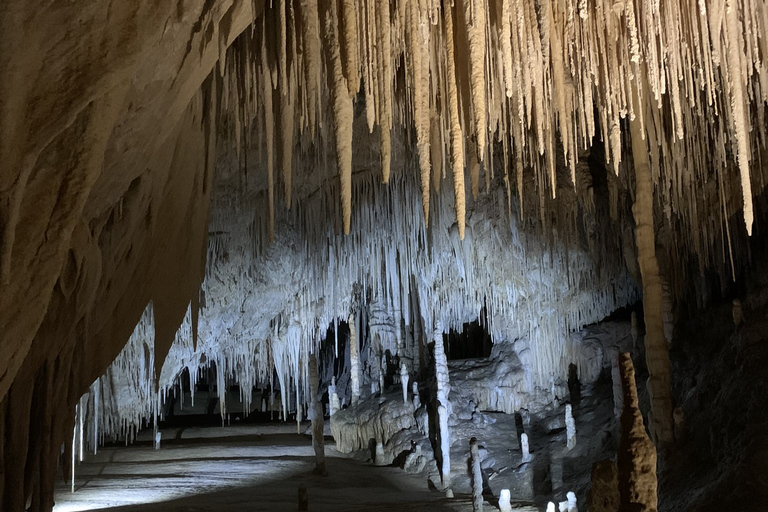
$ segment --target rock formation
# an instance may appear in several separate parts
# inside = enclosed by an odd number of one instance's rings
[[[253,389],[270,387],[283,418],[300,413],[308,400],[310,358],[330,325],[350,324],[351,396],[340,390],[344,404],[364,402],[362,366],[406,354],[411,362],[432,338],[428,331],[450,332],[484,311],[493,339],[516,344],[517,363],[527,371],[526,400],[564,393],[559,384],[580,353],[567,337],[639,298],[630,268],[640,268],[653,436],[662,445],[674,441],[669,358],[663,328],[662,268],[674,299],[698,273],[735,277],[744,267],[764,183],[765,106],[768,88],[768,19],[764,2],[498,0],[395,2],[390,0],[150,2],[6,0],[0,14],[0,420],[0,510],[50,510],[61,446],[96,449],[103,440],[131,440],[185,374],[193,386],[202,371],[216,369],[218,412],[227,419],[227,384],[237,382],[248,412]],[[389,337],[373,340],[362,310],[377,302],[391,320]],[[440,404],[444,462],[449,460],[447,365]],[[527,408],[527,402],[496,399],[504,407]],[[76,405],[82,404],[83,427],[74,428]],[[378,342],[375,362],[365,351]],[[622,236],[635,223],[634,241]]]
[[[618,453],[618,487],[620,498],[619,510],[633,510],[653,512],[657,510],[656,448],[648,437],[639,407],[634,368],[631,358],[628,353],[621,353],[619,357],[619,366],[622,380],[623,398],[623,409],[621,417],[621,437]]]

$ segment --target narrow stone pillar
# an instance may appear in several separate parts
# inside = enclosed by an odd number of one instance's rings
[[[576,447],[576,434],[575,421],[573,417],[571,404],[566,404],[565,411],[565,420],[567,439],[567,448],[569,451]]]
[[[510,501],[511,499],[510,489],[502,489],[500,492],[499,502],[498,503],[500,512],[512,512],[511,503]]]
[[[336,380],[334,375],[331,382],[328,388],[329,402],[329,416],[333,416],[333,415],[338,409],[338,396],[336,393]],[[335,396],[335,402],[334,399],[334,394]]]
[[[414,381],[412,384],[413,400],[414,411],[418,410],[421,405],[420,399],[419,392],[418,382]]]
[[[522,462],[527,463],[531,461],[532,457],[530,453],[529,442],[528,436],[526,433],[522,433],[520,438],[522,453]]]
[[[324,425],[323,412],[318,390],[319,386],[319,378],[316,354],[310,354],[309,359],[310,400],[312,431],[312,441],[316,459],[316,465],[315,472],[322,475],[326,474],[324,447]]]
[[[444,487],[450,488],[450,434],[448,424],[448,417],[450,413],[448,397],[450,392],[449,375],[448,368],[443,339],[443,329],[442,322],[436,322],[433,336],[434,342],[434,351],[437,387],[438,413],[440,432],[440,441],[442,461],[442,474]]]
[[[546,512],[557,512],[556,509],[555,503],[553,502],[548,502]]]
[[[404,404],[408,404],[408,392],[409,374],[406,365],[404,361],[401,361],[400,373]]]
[[[642,278],[646,360],[649,373],[648,388],[653,416],[651,427],[652,435],[663,444],[671,444],[674,440],[673,434],[670,365],[668,348],[664,333],[663,316],[663,292],[660,271],[656,255],[653,210],[653,181],[647,146],[639,119],[637,116],[630,120],[630,127],[632,150],[635,172],[635,202],[633,206],[638,262]],[[635,87],[636,106],[644,104],[637,98],[637,92]]]
[[[620,510],[643,512],[656,512],[657,506],[656,449],[647,435],[638,403],[638,398],[635,380],[635,372],[629,353],[621,353],[619,359],[619,366],[622,380],[623,398],[623,410],[621,418],[621,437],[618,453],[618,486],[620,498]]]
[[[578,512],[577,501],[577,499],[575,493],[571,491],[569,491],[566,495],[568,510],[568,512]]]
[[[473,512],[483,512],[483,497],[482,493],[483,489],[482,472],[477,439],[474,437],[470,439],[470,453],[471,465],[472,487]]]
[[[378,466],[382,466],[386,465],[384,461],[385,456],[382,441],[377,441],[375,449],[375,454],[374,465]]]
[[[357,404],[360,398],[360,374],[359,351],[357,343],[357,328],[355,314],[351,313],[348,318],[348,323],[350,334],[349,339],[350,361],[350,373],[351,391],[352,395],[351,402],[353,406]]]

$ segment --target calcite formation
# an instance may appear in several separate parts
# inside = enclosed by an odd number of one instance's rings
[[[5,432],[0,455],[2,510],[50,510],[58,455],[73,433],[75,404],[85,407],[85,441],[96,446],[101,438],[132,437],[140,423],[157,415],[159,399],[186,368],[194,382],[198,369],[216,366],[219,389],[233,376],[243,389],[275,383],[284,415],[308,400],[308,362],[329,323],[349,319],[354,284],[393,317],[393,339],[381,339],[377,362],[387,353],[412,357],[424,340],[403,340],[403,325],[431,332],[439,319],[447,330],[473,319],[486,307],[493,337],[528,340],[530,351],[519,358],[535,367],[535,386],[544,389],[572,363],[564,348],[565,335],[638,298],[625,268],[638,268],[643,292],[654,439],[667,444],[674,438],[661,274],[670,280],[671,294],[681,293],[689,262],[731,277],[740,270],[756,218],[753,198],[767,182],[760,156],[766,141],[765,104],[768,99],[768,8],[763,1],[607,0],[406,2],[393,0],[151,2],[6,0],[0,14],[0,423]],[[635,237],[627,236],[629,198],[634,198]],[[608,169],[578,166],[597,152]]]
[[[646,433],[642,415],[639,409],[634,367],[629,353],[621,353],[619,357],[619,366],[621,374],[623,394],[623,409],[621,417],[621,438],[618,451],[618,485],[620,500],[619,510],[632,510],[653,512],[657,510],[657,489],[656,466],[657,456],[656,449]]]

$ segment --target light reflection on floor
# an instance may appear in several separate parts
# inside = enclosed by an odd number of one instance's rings
[[[421,510],[451,511],[472,510],[467,499],[446,500],[440,492],[429,490],[425,480],[407,476],[402,470],[395,468],[380,468],[338,456],[329,442],[327,448],[330,477],[325,478],[312,475],[314,455],[308,437],[296,435],[296,424],[265,428],[249,426],[218,428],[223,437],[213,439],[214,429],[194,429],[180,435],[182,441],[166,442],[160,451],[154,451],[150,444],[121,448],[102,449],[96,457],[92,455],[76,468],[76,491],[73,495],[62,481],[57,489],[54,512],[74,512],[109,509],[123,512],[220,511],[266,511],[297,510],[297,490],[300,484],[306,485],[310,499],[310,510],[344,511],[359,510],[395,510],[399,512]],[[177,437],[175,432],[167,432],[165,438]]]

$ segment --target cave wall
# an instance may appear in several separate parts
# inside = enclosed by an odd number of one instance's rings
[[[257,229],[260,239],[280,243],[279,212],[275,211],[276,162],[282,166],[286,199],[291,196],[290,149],[300,148],[295,158],[327,171],[326,203],[337,200],[333,211],[304,209],[303,214],[332,220],[334,237],[319,228],[306,242],[337,243],[336,252],[347,249],[335,234],[363,229],[352,205],[371,194],[354,190],[352,141],[355,121],[364,110],[366,124],[379,138],[380,179],[388,182],[392,169],[408,168],[421,194],[419,207],[409,200],[408,223],[427,222],[410,248],[450,250],[457,269],[470,245],[456,241],[492,233],[484,224],[465,226],[483,177],[497,177],[509,212],[515,188],[523,218],[548,239],[579,228],[570,212],[553,223],[558,211],[547,206],[554,195],[574,206],[576,196],[586,211],[592,211],[587,175],[579,172],[579,160],[588,146],[602,146],[606,163],[623,177],[629,172],[622,122],[638,117],[650,149],[655,209],[671,254],[670,275],[689,254],[704,266],[733,258],[731,239],[745,239],[753,227],[752,194],[765,184],[760,157],[765,143],[766,55],[766,6],[760,2],[729,2],[710,7],[686,1],[658,2],[543,2],[539,8],[511,0],[489,8],[484,0],[466,0],[442,11],[440,3],[388,2],[382,11],[371,2],[279,2],[262,17],[263,1],[211,0],[196,3],[110,2],[38,4],[9,0],[0,11],[0,298],[0,407],[4,412],[3,490],[9,511],[21,509],[27,496],[38,490],[34,509],[46,509],[54,447],[36,442],[41,430],[63,436],[68,413],[53,398],[72,404],[117,355],[151,300],[153,305],[157,372],[191,301],[189,324],[197,326],[197,288],[203,279],[208,204],[220,110],[236,112],[232,131],[248,135],[255,124],[263,127],[266,168],[254,189],[268,199]],[[429,332],[435,311],[461,322],[476,316],[479,297],[444,298],[462,285],[450,272],[436,277],[446,285],[435,294],[418,293],[418,313]],[[393,163],[391,135],[406,125],[410,160],[418,169]],[[621,188],[607,174],[611,219],[631,197],[632,187]],[[297,178],[293,206],[311,195],[314,185]],[[232,60],[224,60],[228,46],[255,20],[259,20],[237,46]],[[327,322],[345,298],[312,313]],[[558,336],[583,320],[578,315],[557,324]],[[289,321],[286,333],[304,339],[302,328]],[[744,220],[733,234],[729,220],[739,210]],[[539,260],[555,267],[565,261],[561,256]],[[251,142],[237,136],[238,149]],[[349,239],[363,243],[363,231]],[[295,110],[283,108],[288,95]],[[409,308],[399,308],[408,324]]]

